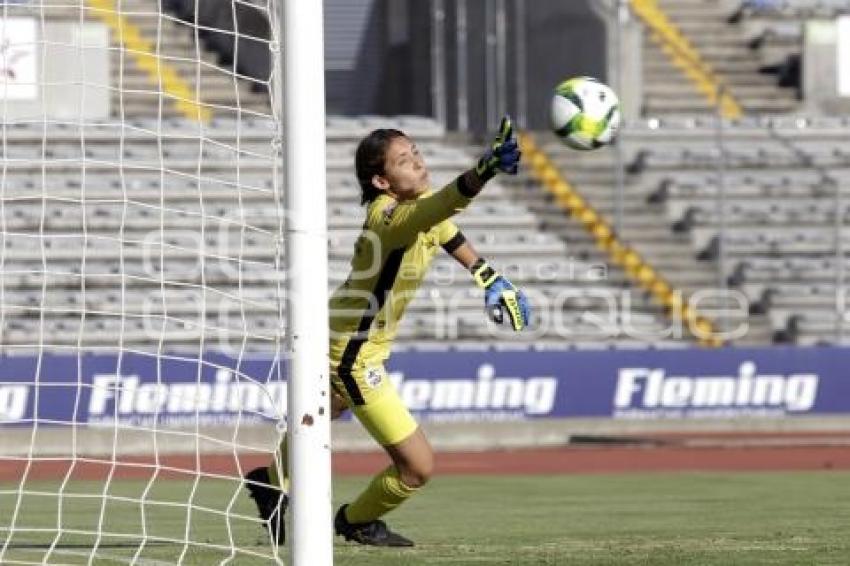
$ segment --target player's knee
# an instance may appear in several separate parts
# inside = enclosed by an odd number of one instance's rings
[[[428,455],[406,465],[400,471],[401,481],[410,488],[420,488],[427,484],[432,477],[434,472],[434,464],[433,455]]]
[[[331,420],[335,420],[342,416],[348,408],[347,403],[343,397],[335,392],[336,391],[331,391],[331,411],[330,416]]]

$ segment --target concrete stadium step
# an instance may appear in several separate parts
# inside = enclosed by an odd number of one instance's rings
[[[706,34],[713,31],[721,32],[738,29],[728,24],[724,17],[716,17],[714,18],[707,18],[704,20],[676,19],[672,20],[682,33],[689,37],[691,33],[699,33]]]
[[[193,76],[199,72],[203,75],[225,76],[232,79],[233,75],[230,69],[219,67],[215,56],[202,51],[202,55],[199,59],[193,54],[181,54],[160,52],[161,64],[169,66],[182,73]],[[111,55],[110,62],[114,69],[119,70],[122,65],[126,69],[130,69],[141,74],[147,74],[137,66],[134,56],[130,53],[115,49]]]
[[[142,111],[142,115],[146,114],[155,116],[158,112],[159,100],[158,96],[135,95],[131,93],[116,93],[111,98],[112,110],[116,111],[123,105],[125,112],[134,111]],[[213,108],[212,112],[225,112],[229,110],[235,111],[239,109],[256,111],[262,114],[268,114],[270,110],[268,103],[263,101],[241,101],[237,106],[232,95],[218,97],[210,96],[201,96],[201,103],[218,106],[223,108]],[[169,109],[175,106],[174,101],[169,97],[163,97],[163,109]]]
[[[204,80],[201,86],[207,92],[211,90],[218,91],[227,91],[234,95],[238,91],[242,97],[261,96],[251,91],[251,86],[249,83],[240,81],[235,83],[232,80],[226,79],[217,80],[211,81]],[[122,77],[114,77],[112,84],[113,88],[122,88],[126,90],[154,90],[158,88],[158,85],[145,75],[130,74],[126,74]]]
[[[595,187],[610,187],[612,183],[616,183],[616,162],[612,159],[608,162],[601,162],[594,166],[587,166],[576,162],[575,157],[571,155],[549,150],[550,159],[558,166],[568,181],[576,185],[580,180],[583,185],[591,185]],[[623,161],[626,165],[637,156],[637,152],[624,154]],[[572,150],[565,150],[571,153],[576,153]]]
[[[685,254],[683,247],[676,243],[649,242],[642,242],[631,237],[627,234],[622,237],[625,242],[630,244],[636,248],[640,254],[644,257],[652,264],[664,262],[672,262],[679,261],[684,257],[691,259],[696,263],[697,261],[696,252]],[[695,280],[699,284],[700,280],[694,276]],[[706,283],[703,279],[702,283]]]
[[[730,88],[741,89],[746,89],[751,86],[773,86],[777,91],[781,89],[778,85],[778,79],[773,75],[758,73],[751,75],[744,73],[718,73],[722,82]],[[678,85],[682,87],[688,86],[694,93],[698,92],[695,83],[680,70],[671,67],[671,69],[656,73],[646,74],[644,78],[644,87],[647,88],[657,85]]]
[[[235,84],[245,89],[250,89],[251,82],[240,79],[234,80],[234,75],[221,71],[214,71],[209,68],[200,68],[200,77],[197,76],[196,69],[181,65],[178,73],[185,82],[194,88],[208,89],[217,87],[233,89]],[[112,67],[116,70],[112,80],[113,87],[122,83],[123,88],[130,88],[149,89],[159,86],[147,73],[141,71],[135,66],[135,62],[127,61],[121,70],[117,65]]]
[[[758,72],[759,68],[763,65],[762,61],[751,53],[742,50],[738,55],[707,55],[702,58],[704,62],[713,70],[717,72],[730,68],[743,69],[750,71]]]
[[[718,44],[718,42],[705,42],[701,45],[696,46],[699,54],[703,61],[711,63],[720,61],[735,62],[741,61],[746,62],[750,62],[756,60],[756,55],[746,47],[745,42],[742,40],[733,44]],[[645,45],[645,49],[652,50],[657,48],[657,44],[649,39]]]
[[[686,99],[671,97],[654,97],[648,97],[645,106],[646,111],[652,110],[668,114],[692,110],[696,112],[716,112],[716,106],[710,103],[707,99],[694,96],[692,99]],[[775,99],[763,98],[745,98],[738,95],[737,99],[746,114],[787,113],[794,111],[799,107],[800,102],[794,96],[782,96]]]
[[[755,96],[745,92],[735,94],[739,102],[744,108],[745,112],[750,110],[767,111],[774,109],[780,111],[793,109],[800,105],[801,101],[799,101],[794,90],[790,89],[781,89],[772,97],[761,95]]]
[[[796,89],[792,88],[780,87],[776,85],[728,85],[733,95],[740,99],[765,99],[769,98],[774,99],[788,99],[797,102],[796,95]]]
[[[214,84],[203,84],[193,87],[201,99],[228,97],[235,104],[236,100],[247,101],[260,100],[266,98],[258,93],[252,92],[248,85],[236,84],[218,83]],[[149,81],[136,79],[132,81],[118,81],[112,85],[113,93],[137,94],[135,95],[155,97],[165,92],[159,89],[159,85],[154,84]]]
[[[718,0],[657,0],[657,4],[666,12],[669,10],[686,10],[691,9],[697,11],[706,11],[711,10],[716,14],[719,10],[726,9]]]
[[[717,283],[707,283],[706,275],[700,271],[690,272],[684,272],[680,270],[665,268],[662,262],[656,261],[644,255],[656,271],[662,275],[671,285],[673,288],[683,292],[687,297],[697,291],[717,288]]]
[[[580,187],[581,192],[600,210],[614,210],[618,200],[614,187],[607,187],[600,189],[596,189],[588,187]],[[654,191],[626,185],[622,196],[623,206],[625,210],[637,210],[643,213],[648,205],[646,200]]]
[[[695,28],[687,33],[688,41],[697,48],[712,45],[739,45],[746,48],[748,44],[746,33],[736,28]]]
[[[687,272],[692,276],[698,273],[702,275],[706,282],[719,279],[719,274],[716,264],[709,262],[697,261],[692,258],[690,254],[690,247],[684,246],[678,256],[674,256],[668,257],[664,256],[659,258],[656,262],[658,267],[671,271],[682,272]],[[650,249],[648,253],[652,253]]]
[[[795,92],[791,90],[781,90],[774,96],[770,96],[768,92],[760,92],[752,93],[744,91],[733,90],[733,96],[743,108],[745,113],[749,111],[775,111],[786,112],[799,106],[801,102],[797,97]],[[703,109],[716,106],[708,100],[704,94],[683,89],[678,95],[670,92],[658,93],[648,93],[645,97],[647,107],[666,107],[670,110],[681,108],[681,104],[693,105]]]
[[[530,209],[540,221],[549,227],[555,227],[567,229],[572,233],[579,234],[587,234],[587,230],[574,219],[558,208],[551,206],[542,206],[530,205]],[[659,240],[669,239],[673,234],[670,229],[659,225],[654,219],[644,214],[635,213],[623,216],[621,230],[638,230],[648,238]],[[613,216],[602,210],[597,209],[613,227],[615,224]]]
[[[723,60],[713,61],[709,60],[708,62],[714,72],[733,75],[738,74],[758,74],[762,64],[756,60],[744,61],[733,61]],[[648,57],[644,64],[644,71],[649,77],[655,73],[664,74],[670,69],[676,69],[669,60],[662,53],[657,57]]]
[[[655,71],[645,73],[646,86],[657,84],[665,84],[674,83],[689,84],[689,79],[686,79],[682,71],[669,64],[664,67],[659,66]],[[723,79],[729,86],[767,85],[771,85],[778,89],[776,76],[759,72],[752,75],[745,73],[740,73],[724,74]]]
[[[678,21],[685,21],[693,19],[711,19],[716,17],[718,13],[718,6],[711,3],[702,3],[690,2],[686,3],[672,2],[659,2],[658,5],[670,19]]]
[[[583,186],[591,184],[597,186],[613,186],[616,182],[616,176],[613,168],[608,168],[596,170],[578,170],[571,168],[572,163],[569,157],[553,157],[552,159],[555,164],[570,183],[576,186]]]
[[[573,183],[578,192],[595,203],[599,202],[603,205],[613,205],[617,198],[616,189],[616,184]],[[633,184],[624,183],[623,200],[625,206],[646,206],[646,198],[657,189],[657,185],[637,186]],[[551,202],[553,197],[547,192],[535,187],[523,188],[523,197],[534,202]],[[527,182],[531,184],[532,180]]]
[[[677,287],[688,291],[701,288],[710,288],[719,286],[720,281],[717,271],[713,265],[691,260],[689,264],[677,263],[676,258],[659,257],[652,257],[651,253],[644,251],[642,255],[658,273]]]
[[[626,223],[638,223],[645,224],[647,206],[642,198],[624,199],[622,210],[623,218]],[[581,193],[599,213],[605,215],[612,223],[617,211],[617,205],[613,197],[586,196],[592,192],[581,189]],[[554,214],[567,216],[565,212],[547,194],[538,198],[531,196],[526,196],[528,205],[538,210],[552,210]]]
[[[704,6],[711,5],[716,7],[719,9],[728,9],[728,2],[724,3],[725,0],[658,0],[658,4],[663,7],[676,6],[690,6],[697,5]]]
[[[774,85],[736,86],[730,88],[733,95],[740,99],[759,99],[772,98],[793,99],[796,103],[796,94],[795,89],[785,88],[778,88]],[[695,95],[695,88],[689,84],[657,84],[655,85],[647,85],[644,89],[645,96],[660,99],[668,98],[671,99],[680,99],[684,96]]]
[[[658,0],[658,4],[665,9],[669,7],[704,6],[711,6],[718,10],[729,10],[729,3],[724,0]]]
[[[660,100],[648,99],[644,106],[645,114],[649,116],[670,114],[693,113],[716,113],[716,107],[700,100]],[[756,101],[749,101],[743,105],[746,113],[760,114],[783,113],[793,112],[798,109],[799,103],[793,100],[778,100],[764,99]]]
[[[579,183],[573,180],[572,183],[582,195],[586,195],[595,201],[606,202],[613,202],[616,197],[616,183],[599,183],[589,182]],[[625,203],[645,203],[645,198],[657,189],[658,183],[637,184],[631,181],[630,176],[625,176],[623,199]],[[528,187],[525,191],[525,198],[551,198],[547,192],[530,186],[535,181],[524,179],[524,185]],[[573,178],[577,176],[567,172],[566,176]]]
[[[568,147],[561,142],[553,134],[547,133],[534,138],[538,144],[542,144],[552,158],[567,159],[573,164],[572,169],[577,171],[584,169],[589,171],[593,171],[604,168],[614,162],[615,157],[613,148],[609,148],[593,151],[578,151]]]

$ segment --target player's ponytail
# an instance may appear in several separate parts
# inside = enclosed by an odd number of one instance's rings
[[[361,204],[370,203],[380,195],[381,191],[372,184],[372,178],[376,175],[385,175],[385,162],[386,152],[393,139],[400,137],[407,137],[405,133],[396,129],[376,129],[361,140],[357,148],[355,162],[356,173],[361,189]]]

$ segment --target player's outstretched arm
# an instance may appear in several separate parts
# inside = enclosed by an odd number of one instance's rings
[[[370,223],[370,227],[395,235],[399,241],[413,241],[419,232],[425,231],[456,214],[468,205],[471,199],[479,193],[486,182],[499,173],[516,174],[521,156],[514,134],[512,123],[508,115],[502,119],[498,134],[483,156],[478,160],[476,166],[463,174],[450,184],[434,194],[402,203],[394,204],[383,210],[374,212],[375,216]]]

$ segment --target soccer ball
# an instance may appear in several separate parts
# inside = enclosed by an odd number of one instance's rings
[[[565,144],[573,149],[588,150],[600,148],[613,142],[619,129],[621,117],[618,97],[610,87],[590,77],[577,77],[566,80],[557,86],[552,100],[551,115],[552,127],[557,137]]]

